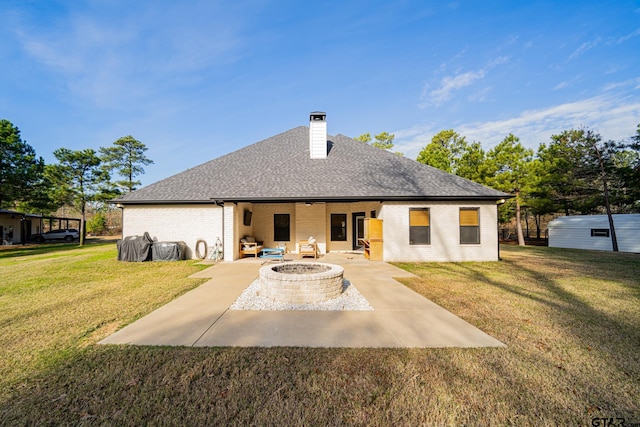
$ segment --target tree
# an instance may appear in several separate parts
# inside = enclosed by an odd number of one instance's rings
[[[536,227],[536,234],[537,240],[541,238],[541,223],[543,215],[551,214],[556,212],[556,205],[550,197],[545,188],[541,183],[546,172],[542,162],[539,158],[534,158],[531,163],[528,184],[528,190],[523,196],[523,206],[533,215]]]
[[[530,179],[531,168],[531,164],[533,157],[533,150],[527,149],[520,143],[518,138],[511,133],[505,139],[487,153],[487,164],[492,176],[488,182],[495,188],[515,195],[515,211],[518,242],[520,246],[524,246],[525,244],[521,221],[521,210],[523,194]]]
[[[441,131],[432,137],[431,142],[424,147],[418,155],[417,161],[437,168],[446,172],[451,173],[476,182],[484,184],[486,180],[486,171],[484,167],[485,157],[485,153],[479,142],[468,143],[465,137],[450,129]]]
[[[54,191],[54,187],[48,177],[47,168],[51,165],[44,165],[44,172],[42,177],[29,193],[29,198],[16,203],[17,210],[22,212],[37,213],[47,213],[55,211],[64,204],[56,200]]]
[[[552,136],[549,145],[541,144],[538,150],[538,157],[542,163],[539,186],[539,190],[548,196],[556,206],[555,211],[563,211],[566,216],[577,212],[584,214],[593,212],[599,204],[593,190],[592,181],[594,177],[593,170],[586,170],[584,166],[584,159],[588,156],[580,142],[583,137],[583,132],[579,130],[566,130],[558,134]]]
[[[107,229],[107,222],[106,215],[103,211],[98,211],[92,216],[90,220],[87,221],[87,232],[94,234],[99,234],[104,233]]]
[[[386,150],[391,150],[394,146],[393,139],[394,141],[395,136],[394,134],[390,134],[387,132],[382,132],[374,136],[375,140],[372,142],[371,134],[367,132],[355,138],[354,139],[371,145],[375,147],[380,148]],[[397,155],[402,155],[402,153],[396,152]]]
[[[459,157],[454,160],[454,169],[456,175],[481,184],[485,184],[488,178],[487,174],[488,172],[485,165],[486,158],[486,154],[481,145],[480,142],[474,142],[470,144],[465,144]]]
[[[628,213],[640,210],[640,178],[638,165],[640,162],[640,152],[633,149],[631,145],[622,143],[615,144],[610,142],[605,146],[609,152],[605,153],[610,157],[608,163],[609,194],[610,194],[612,208],[618,213]]]
[[[417,161],[434,167],[449,173],[455,173],[455,160],[461,153],[466,143],[465,137],[461,136],[452,129],[441,131],[432,137],[431,142],[422,149],[417,158]]]
[[[394,145],[393,141],[396,135],[386,132],[382,132],[374,136],[375,140],[371,145],[382,149],[388,150],[392,149]]]
[[[13,205],[17,202],[38,199],[41,195],[43,187],[44,160],[40,157],[36,157],[35,149],[21,139],[20,130],[7,120],[0,118],[0,209]]]
[[[613,160],[616,162],[618,178],[621,182],[619,191],[623,194],[625,207],[627,211],[636,212],[640,212],[640,124],[638,124],[635,135],[631,137],[630,143],[623,145],[624,150]]]
[[[369,144],[371,141],[371,134],[367,132],[367,133],[362,134],[359,136],[354,138],[354,139],[364,143]]]
[[[603,142],[600,135],[588,129],[573,129],[552,136],[552,143],[547,147],[542,145],[539,155],[546,164],[548,172],[546,177],[548,187],[555,188],[556,197],[563,201],[565,214],[569,215],[571,207],[585,213],[590,213],[604,207],[609,221],[613,250],[618,251],[617,239],[612,214],[609,187],[609,181],[615,173],[615,164],[614,160],[619,150],[619,145],[612,142]]]
[[[597,162],[600,168],[600,177],[603,190],[603,194],[605,202],[605,207],[611,231],[612,246],[613,252],[618,252],[617,238],[611,210],[610,200],[608,186],[608,181],[607,166],[611,164],[611,145],[606,144],[603,146],[600,145],[600,135],[588,134],[586,140],[586,142],[597,160]]]
[[[138,180],[133,179],[145,172],[143,166],[153,164],[153,161],[147,158],[144,153],[149,149],[142,143],[129,135],[116,140],[111,147],[103,147],[99,150],[106,169],[110,171],[115,171],[124,179],[116,182],[116,185],[130,192],[134,190],[136,186],[142,183]]]
[[[59,200],[68,202],[81,212],[80,245],[84,245],[86,230],[86,209],[87,203],[104,198],[104,194],[109,185],[110,176],[102,166],[102,162],[93,149],[89,149],[74,151],[65,148],[61,148],[54,151],[54,155],[60,163],[51,166],[47,171],[57,190]]]

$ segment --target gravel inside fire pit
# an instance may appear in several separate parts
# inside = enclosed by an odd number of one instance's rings
[[[263,296],[259,295],[260,285],[258,278],[247,288],[229,308],[231,310],[316,310],[339,311],[371,311],[373,309],[368,302],[348,280],[343,280],[343,293],[339,296],[328,301],[318,303],[300,304],[296,304],[277,302]]]

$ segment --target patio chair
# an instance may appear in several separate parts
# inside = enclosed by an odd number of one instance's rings
[[[299,258],[303,258],[305,256],[313,256],[314,259],[317,258],[318,252],[317,248],[317,244],[315,240],[310,242],[309,240],[300,240],[299,243]]]
[[[263,242],[256,241],[254,237],[250,236],[246,236],[240,240],[240,257],[253,255],[256,259],[263,248]]]

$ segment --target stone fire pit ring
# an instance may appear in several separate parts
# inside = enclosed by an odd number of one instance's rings
[[[260,295],[280,302],[297,304],[316,303],[326,301],[339,296],[343,291],[343,278],[344,268],[338,265],[316,262],[289,262],[270,265],[260,268]]]

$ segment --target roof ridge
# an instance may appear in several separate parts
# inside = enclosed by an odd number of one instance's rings
[[[176,203],[197,202],[206,202],[214,198],[222,200],[263,200],[346,199],[386,199],[411,198],[415,199],[486,198],[500,199],[509,195],[396,154],[370,145],[341,134],[327,135],[327,141],[331,143],[327,157],[322,159],[311,159],[309,151],[309,126],[299,126],[230,152],[154,183],[121,197],[116,202],[131,203],[172,202]]]

